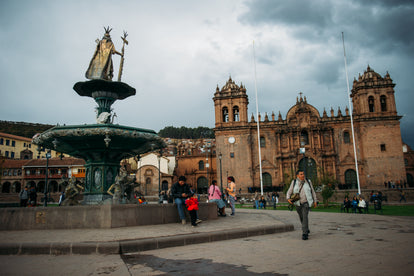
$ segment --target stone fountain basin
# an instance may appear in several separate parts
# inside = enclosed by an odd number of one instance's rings
[[[81,158],[85,160],[119,160],[147,152],[153,149],[161,148],[165,147],[165,142],[153,130],[110,124],[84,124],[86,125],[57,126],[33,137],[33,143],[44,147],[68,154],[74,157]]]

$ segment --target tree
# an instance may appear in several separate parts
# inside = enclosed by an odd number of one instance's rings
[[[168,126],[163,129],[160,130],[158,134],[159,136],[165,138],[184,139],[188,139],[209,138],[213,138],[215,137],[214,132],[212,129],[205,127],[189,128],[182,126],[178,128],[172,126]]]
[[[321,194],[322,194],[323,201],[324,205],[324,207],[328,207],[329,201],[329,200],[332,196],[334,193],[333,189],[328,185],[325,185],[323,189]]]

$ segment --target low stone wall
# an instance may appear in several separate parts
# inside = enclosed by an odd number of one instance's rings
[[[376,192],[381,191],[384,196],[387,196],[387,200],[390,201],[395,202],[400,200],[400,191],[396,189],[379,189],[375,190],[369,189],[362,189],[361,192],[362,196],[366,199],[369,199],[372,191]],[[343,190],[335,189],[333,196],[328,200],[331,202],[343,202],[345,196],[349,196],[351,198],[358,193],[358,190],[354,189]],[[414,202],[414,188],[406,188],[402,189],[405,193],[405,197],[407,201]],[[238,195],[238,199],[243,199],[247,200],[252,201],[254,194],[248,193],[250,194],[244,194]],[[279,202],[287,202],[284,192],[279,192]],[[317,197],[319,202],[322,202],[323,200],[321,192],[316,192]],[[268,193],[263,193],[266,195]]]
[[[149,204],[145,205],[125,204],[119,205],[99,205],[56,207],[15,208],[0,208],[0,230],[24,230],[47,229],[68,229],[91,228],[112,228],[134,226],[173,223],[180,222],[177,209],[175,204]],[[200,203],[198,214],[200,219],[204,220],[217,219],[217,205],[214,203]]]

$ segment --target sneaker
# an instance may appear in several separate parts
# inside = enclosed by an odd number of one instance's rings
[[[186,220],[184,219],[182,219],[181,222],[183,225],[186,224]]]
[[[197,227],[199,225],[195,224],[192,224],[192,227]]]
[[[236,213],[231,213],[231,216],[234,216],[235,214]]]
[[[302,236],[302,240],[308,240],[308,234],[303,234]]]
[[[221,214],[218,216],[222,217],[226,217],[226,214]]]
[[[196,224],[198,224],[202,222],[202,220],[201,219],[197,219],[196,222]]]

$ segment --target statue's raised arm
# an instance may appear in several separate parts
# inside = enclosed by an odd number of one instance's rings
[[[111,39],[110,32],[113,29],[105,28],[105,33],[102,39],[97,41],[97,46],[91,61],[85,75],[87,79],[97,79],[112,80],[113,76],[113,68],[112,55],[117,54],[122,56],[122,54],[115,50],[115,47]]]

